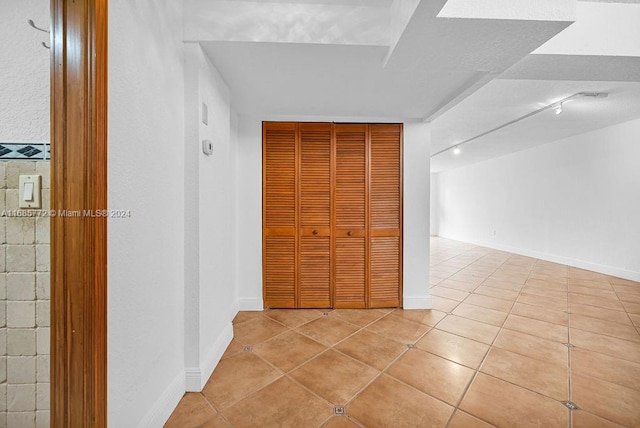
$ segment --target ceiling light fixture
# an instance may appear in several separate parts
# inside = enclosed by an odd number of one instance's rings
[[[563,112],[563,104],[578,98],[604,98],[608,97],[608,93],[604,92],[580,92],[559,100],[504,124],[487,131],[468,139],[458,143],[454,146],[450,146],[431,155],[432,158],[440,154],[453,149],[453,154],[460,154],[460,146],[461,146],[475,140],[502,129],[523,120],[542,112],[550,109],[554,109],[557,115]]]

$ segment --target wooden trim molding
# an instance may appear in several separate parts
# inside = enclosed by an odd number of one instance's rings
[[[51,0],[51,178],[52,182],[51,207],[54,213],[70,212],[81,213],[77,216],[56,216],[51,219],[51,427],[106,427],[106,346],[107,220],[98,212],[107,208],[107,0]]]

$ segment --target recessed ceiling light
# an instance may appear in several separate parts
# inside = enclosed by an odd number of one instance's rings
[[[461,153],[461,149],[457,146],[455,148],[454,146],[453,153],[455,155],[459,155]]]

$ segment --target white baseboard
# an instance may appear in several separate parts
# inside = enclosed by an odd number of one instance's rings
[[[201,369],[198,367],[189,367],[185,369],[185,392],[199,392],[202,390],[201,383]]]
[[[180,372],[175,378],[167,387],[154,404],[138,426],[140,428],[155,428],[162,427],[168,419],[175,408],[185,393],[185,380],[184,373]]]
[[[432,309],[432,300],[431,296],[403,296],[403,309],[407,310],[416,309]]]
[[[205,385],[221,358],[229,344],[233,338],[233,327],[230,321],[220,334],[201,363],[200,367],[189,367],[185,369],[185,387],[187,392],[201,392]]]
[[[238,310],[243,311],[264,311],[264,306],[262,298],[238,298]]]
[[[202,369],[201,378],[201,389],[203,388],[210,377],[233,338],[233,326],[230,321],[216,340],[214,344],[206,355],[204,360],[201,365]]]
[[[443,238],[455,240],[498,250],[535,258],[556,263],[563,264],[574,267],[634,281],[640,281],[640,272],[631,271],[616,267],[609,266],[563,256],[505,245],[488,241],[468,239],[464,239],[459,237],[439,235]]]

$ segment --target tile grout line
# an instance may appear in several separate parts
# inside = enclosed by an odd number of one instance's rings
[[[387,337],[373,331],[366,330],[367,327],[385,318],[394,313],[394,311],[389,311],[378,318],[363,326],[358,325],[337,316],[335,317],[341,321],[358,328],[357,330],[330,346],[320,344],[325,348],[321,351],[310,358],[287,372],[276,367],[270,362],[256,352],[254,352],[260,359],[281,373],[275,380],[263,386],[259,389],[238,400],[231,405],[227,407],[227,410],[239,402],[260,391],[282,378],[285,377],[292,381],[323,401],[333,406],[333,404],[307,388],[288,375],[331,349],[355,361],[379,371],[370,381],[353,395],[344,405],[350,404],[358,397],[373,383],[383,375],[385,375],[398,382],[412,389],[437,400],[444,403],[449,404],[438,398],[430,394],[420,390],[388,374],[388,370],[396,364],[409,350],[408,348],[403,349],[386,367],[380,370],[349,355],[342,352],[335,347],[357,334],[364,331],[380,336],[386,341],[393,341],[393,339],[387,339]],[[453,417],[460,408],[459,407],[462,402],[481,371],[482,366],[486,361],[493,348],[494,350],[497,339],[504,329],[509,330],[505,326],[508,317],[513,314],[515,304],[520,302],[517,301],[525,291],[523,290],[527,282],[531,277],[536,267],[536,264],[540,263],[540,259],[535,259],[535,262],[529,268],[529,272],[524,284],[522,284],[517,294],[516,298],[512,303],[511,307],[501,326],[498,326],[498,331],[489,346],[481,362],[474,371],[474,373],[457,403],[454,407],[447,421],[447,425],[450,424]],[[270,317],[263,313],[261,316],[266,316],[268,319],[286,327],[285,330],[259,343],[265,343],[290,331],[301,335],[310,340],[316,342],[318,341],[295,329],[317,319],[307,321],[298,326],[292,327]],[[572,316],[570,308],[570,301],[568,285],[569,274],[566,270],[566,281],[567,289],[566,294],[567,312],[567,343],[571,343],[572,333],[571,326]],[[571,357],[572,350],[569,347],[567,355],[568,385],[569,399],[571,400],[573,396],[572,382]],[[477,285],[468,295],[479,294],[474,292],[486,282],[489,277],[505,265],[510,260],[516,255],[512,254],[499,265],[495,267],[490,275],[484,278],[482,282]],[[459,273],[472,266],[483,258],[492,254],[491,251],[479,256],[473,261],[463,267],[458,268],[458,270],[447,278],[454,276]],[[421,322],[417,322],[419,324],[424,325],[429,328],[413,343],[416,343],[421,340],[440,324],[448,316],[446,316],[438,321],[432,326],[425,324]],[[200,392],[205,400],[227,424],[231,425],[220,409],[212,403]],[[547,398],[552,398],[538,392],[504,380],[494,376],[483,373],[484,374],[525,389]],[[631,343],[639,343],[634,341],[614,336],[610,336],[607,334],[603,334],[605,336]],[[624,311],[631,321],[631,324],[634,328],[636,332],[640,332],[629,315],[629,313],[623,305]],[[336,416],[332,414],[319,425],[322,426],[326,425],[330,420]],[[569,410],[569,428],[573,423],[573,411]],[[358,420],[348,415],[346,415],[354,424],[362,425]],[[453,310],[465,301],[463,300],[457,303],[447,315],[451,315]],[[450,334],[480,343],[484,343],[473,339],[466,338],[457,334],[451,333]],[[622,302],[619,297],[615,287],[613,290],[618,302]],[[473,252],[474,248],[466,249],[462,254],[467,254]],[[489,325],[493,325],[485,322],[463,317],[463,318]],[[449,257],[447,260],[452,260],[461,256],[459,255]],[[419,351],[431,354],[428,350],[418,348]],[[227,357],[234,357],[243,351],[238,352],[230,355]],[[607,278],[609,285],[613,288],[613,284],[609,278]],[[491,309],[469,303],[471,305],[486,309]],[[416,322],[410,318],[405,320],[416,323]],[[595,334],[602,334],[598,332],[585,331]],[[251,322],[255,320],[250,319],[243,322]],[[537,307],[537,305],[531,305],[523,303],[533,307]],[[244,343],[234,338],[240,344]],[[522,266],[512,265],[516,267],[522,268]],[[468,275],[475,276],[472,272]],[[567,269],[567,265],[561,265]],[[538,320],[535,317],[530,319]],[[593,318],[602,321],[603,319]],[[541,295],[543,298],[548,296]],[[587,305],[591,307],[596,305]],[[481,419],[474,415],[475,418]],[[446,357],[445,360],[450,361]],[[600,354],[596,351],[591,351]],[[476,272],[482,272],[480,270]],[[397,314],[393,316],[399,316]],[[581,331],[582,329],[577,329]]]
[[[378,372],[374,377],[359,390],[343,405],[346,409],[347,405],[353,401],[363,391],[382,375],[383,371],[369,365],[337,350],[335,346],[362,331],[368,326],[386,317],[391,315],[393,311],[389,311],[378,318],[363,326],[358,326],[345,320],[339,320],[359,328],[358,330],[331,346],[328,346],[319,342],[311,337],[294,329],[318,319],[311,320],[296,327],[290,327],[282,323],[288,330],[282,332],[260,343],[264,343],[288,331],[293,331],[325,347],[324,350],[314,355],[297,366],[286,372],[273,364],[257,352],[253,352],[256,356],[275,369],[283,374],[267,384],[239,399],[228,407],[229,408],[242,401],[254,395],[283,377],[288,379],[324,402],[335,408],[335,405],[306,386],[295,379],[289,374],[331,350],[368,367],[372,368]],[[408,347],[383,369],[386,370],[407,352]],[[327,423],[334,415],[331,415],[319,425],[321,427]],[[355,418],[346,414],[349,419],[354,421],[358,424],[364,426]],[[382,336],[386,340],[393,340]],[[222,415],[222,409],[218,412]],[[374,334],[378,333],[370,332]]]
[[[615,284],[613,283],[608,279],[610,285],[616,297],[622,306],[627,317],[630,321],[632,326],[636,329],[636,333],[637,331],[640,336],[640,332],[638,332],[638,328],[631,317],[629,312],[624,304],[624,303],[620,298],[617,291],[614,286]]]
[[[504,328],[509,315],[511,315],[514,306],[520,296],[525,285],[531,274],[532,268],[529,268],[529,273],[526,280],[522,285],[515,301],[514,301],[508,314],[488,348],[481,362],[475,370],[474,374],[461,395],[460,398],[454,408],[454,413],[453,411],[444,427],[449,426],[453,417],[458,410],[465,411],[459,408],[461,404],[473,384],[478,376],[480,370],[494,346],[494,344],[500,334]],[[489,421],[486,421],[480,417],[471,413],[467,413],[476,418],[492,425]],[[511,257],[510,257],[495,269],[494,273],[502,267]]]
[[[569,285],[569,271],[568,266],[566,270],[567,280],[567,290],[566,294],[567,310],[567,324],[568,328],[567,343],[568,347],[567,358],[567,366],[568,374],[567,378],[568,388],[568,400],[573,403],[573,394],[572,373],[571,358],[572,354],[571,331],[571,319],[572,315],[571,306],[570,292]],[[568,427],[570,428],[574,426],[573,417],[573,410],[569,409]]]

